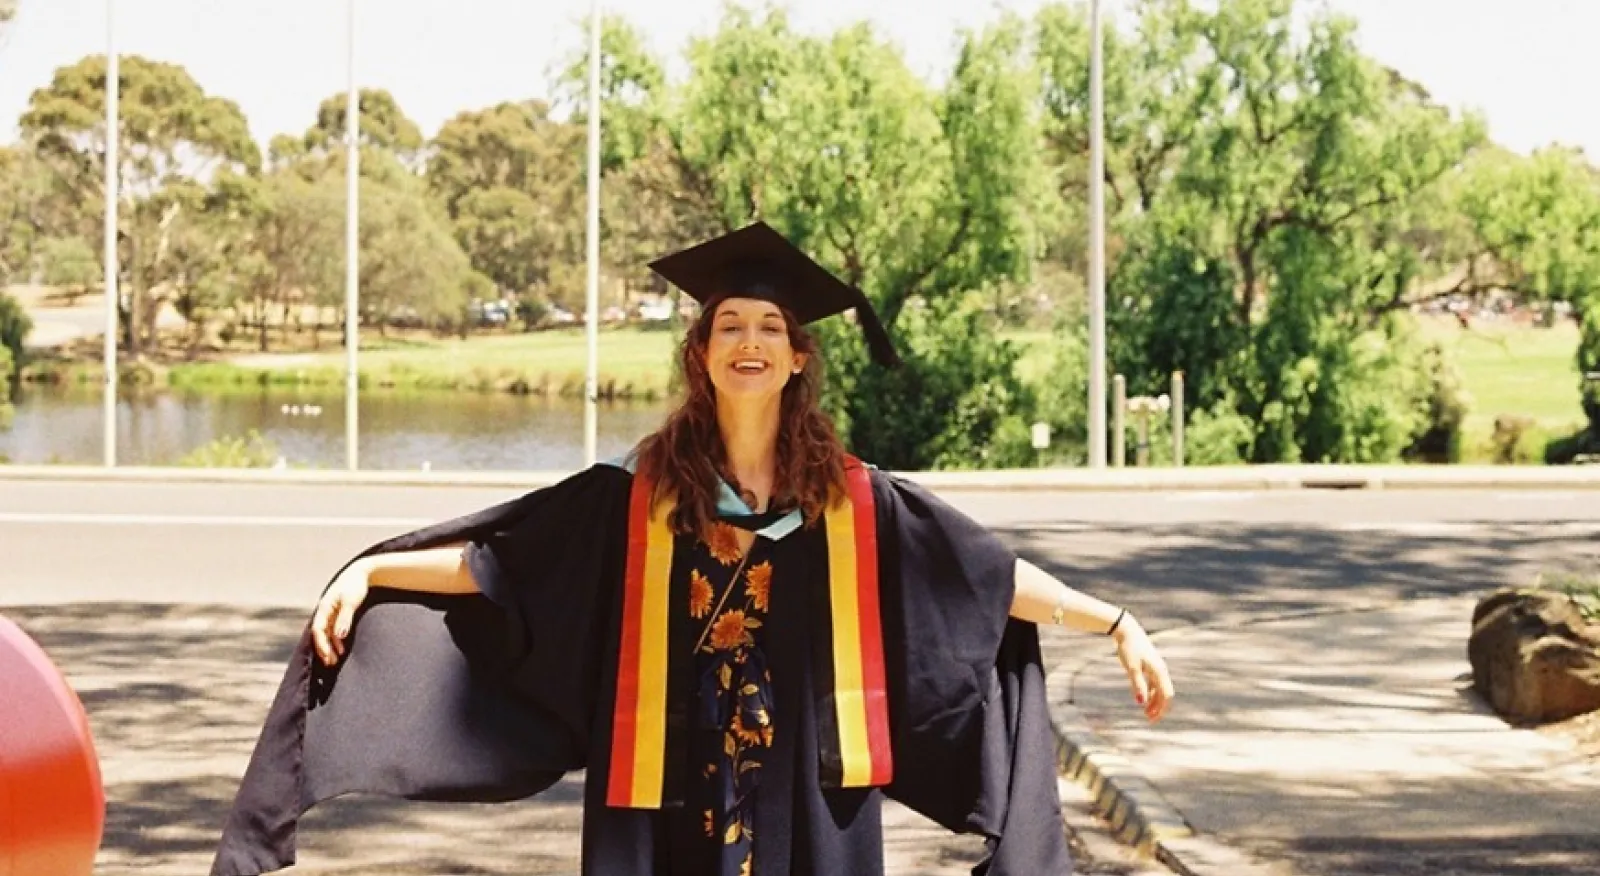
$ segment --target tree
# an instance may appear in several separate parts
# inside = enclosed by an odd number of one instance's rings
[[[175,291],[172,280],[183,267],[174,259],[173,238],[200,225],[193,188],[177,191],[179,183],[203,188],[222,171],[254,172],[261,160],[241,110],[232,101],[207,95],[182,67],[128,55],[120,64],[119,163],[121,202],[119,229],[121,310],[125,349],[136,356],[154,340],[154,316]],[[104,176],[106,59],[95,56],[58,70],[50,84],[34,93],[20,124],[25,142],[52,171],[57,215],[55,235],[97,239],[103,214],[101,194]]]
[[[551,119],[546,104],[531,102],[503,103],[489,109],[458,114],[443,126],[433,143],[426,176],[430,192],[444,205],[458,241],[476,270],[486,276],[503,292],[521,293],[537,287],[546,290],[562,266],[575,266],[581,262],[583,226],[583,128]]]
[[[0,291],[0,384],[6,391],[0,394],[0,404],[9,399],[21,367],[25,361],[26,340],[33,327],[31,319],[20,303],[7,293]]]
[[[47,228],[48,177],[36,158],[28,152],[18,147],[0,147],[0,285],[17,280],[29,279],[37,267],[36,263]]]
[[[1414,347],[1403,323],[1382,318],[1445,267],[1426,243],[1440,234],[1442,193],[1451,172],[1484,143],[1482,124],[1474,117],[1458,118],[1356,51],[1350,20],[1319,13],[1298,37],[1292,0],[1223,0],[1210,12],[1183,0],[1153,0],[1142,5],[1136,40],[1111,39],[1107,52],[1108,184],[1113,196],[1109,313],[1116,366],[1130,376],[1130,392],[1160,392],[1174,369],[1191,375],[1191,409],[1243,414],[1255,427],[1244,457],[1260,461],[1391,459],[1428,427],[1421,415],[1431,391],[1402,379]],[[1041,12],[1041,46],[1056,162],[1072,177],[1088,97],[1077,64],[1087,53],[1080,13],[1057,7]]]
[[[676,207],[710,234],[763,218],[871,298],[906,356],[905,368],[888,374],[866,364],[858,334],[843,326],[819,326],[829,338],[830,382],[826,402],[855,450],[887,466],[982,464],[1015,443],[996,439],[1029,409],[1014,373],[1015,354],[995,339],[986,314],[972,308],[968,293],[1000,280],[1025,276],[1037,246],[1032,212],[1042,169],[1035,157],[1036,83],[1018,57],[1026,28],[1017,18],[966,38],[960,62],[945,92],[934,92],[910,72],[896,50],[863,24],[820,38],[794,33],[781,11],[756,12],[730,7],[716,32],[690,44],[688,80],[670,94],[655,94],[651,76],[631,108],[651,135],[634,144],[614,144],[618,175],[649,168],[630,180],[663,195],[655,204]],[[618,76],[605,98],[616,102],[623,78]],[[928,416],[928,412],[961,411],[960,417]]]
[[[391,93],[383,89],[359,89],[357,97],[360,132],[359,148],[392,154],[410,169],[418,169],[424,139],[418,127],[403,111]],[[348,97],[342,93],[324,99],[319,105],[315,121],[302,138],[302,144],[307,151],[330,154],[341,150],[345,141]]]

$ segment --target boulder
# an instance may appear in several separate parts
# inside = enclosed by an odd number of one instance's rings
[[[1515,723],[1550,723],[1600,709],[1600,626],[1586,621],[1574,599],[1560,592],[1505,588],[1486,597],[1475,607],[1467,650],[1476,689],[1500,715]]]

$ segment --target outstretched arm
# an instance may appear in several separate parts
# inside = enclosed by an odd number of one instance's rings
[[[333,665],[344,653],[344,642],[350,631],[357,610],[365,600],[371,587],[378,587],[441,594],[471,594],[479,591],[465,561],[462,543],[433,548],[374,554],[355,560],[340,573],[319,602],[312,622],[313,648],[326,665]]]
[[[1014,596],[1010,613],[1012,617],[1037,624],[1064,626],[1078,631],[1114,636],[1118,656],[1128,674],[1135,697],[1152,721],[1159,720],[1169,707],[1174,695],[1173,687],[1165,662],[1136,618],[1126,610],[1071,588],[1037,566],[1019,558],[1016,563]]]

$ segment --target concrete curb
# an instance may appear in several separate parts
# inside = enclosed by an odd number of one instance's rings
[[[1177,810],[1111,745],[1089,728],[1080,711],[1066,700],[1071,682],[1067,673],[1053,672],[1047,679],[1047,691],[1056,743],[1057,766],[1061,775],[1085,787],[1094,799],[1094,809],[1110,823],[1113,835],[1145,856],[1159,859],[1162,842],[1168,839],[1194,836],[1194,831]]]
[[[1110,824],[1113,836],[1145,858],[1152,859],[1183,876],[1282,876],[1284,869],[1270,867],[1248,855],[1198,833],[1183,816],[1115,747],[1089,728],[1080,711],[1069,702],[1071,680],[1069,672],[1052,672],[1046,679],[1052,726],[1056,736],[1056,755],[1059,774],[1087,789],[1094,800],[1093,809]]]
[[[1404,466],[1268,465],[1248,466],[1089,470],[1085,469],[905,472],[894,473],[935,490],[1138,492],[1143,491],[1256,491],[1318,489],[1521,489],[1600,490],[1600,466]],[[301,484],[359,486],[493,487],[534,488],[552,484],[573,473],[569,471],[467,471],[292,469],[206,469],[171,466],[0,465],[0,480]]]

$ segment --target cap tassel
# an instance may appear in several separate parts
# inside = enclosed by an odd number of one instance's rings
[[[874,309],[864,294],[860,294],[855,311],[857,321],[865,337],[874,360],[885,367],[899,367],[901,360],[886,330]]]

